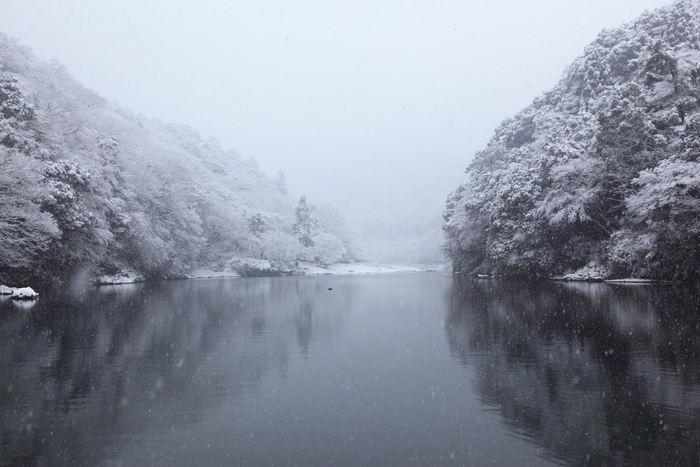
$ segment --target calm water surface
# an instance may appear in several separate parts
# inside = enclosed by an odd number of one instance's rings
[[[459,279],[435,273],[406,275],[262,278],[172,282],[162,284],[103,287],[43,297],[33,305],[0,300],[0,466],[198,466],[288,466],[578,465],[683,466],[700,465],[700,315],[697,290],[677,287],[588,284],[535,284]]]

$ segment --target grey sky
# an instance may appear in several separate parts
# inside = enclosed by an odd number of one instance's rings
[[[214,136],[226,147],[236,148],[244,158],[253,155],[270,175],[285,171],[292,196],[307,195],[312,203],[333,203],[359,224],[388,214],[397,220],[439,214],[447,194],[464,178],[463,172],[473,153],[485,145],[497,124],[531,102],[533,98],[554,85],[564,69],[603,28],[615,27],[667,2],[660,0],[595,0],[343,1],[328,1],[44,0],[0,0],[0,30],[31,46],[40,58],[61,60],[77,79],[104,96],[147,116],[194,126],[205,136]]]

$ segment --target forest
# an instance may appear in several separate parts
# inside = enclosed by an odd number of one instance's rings
[[[464,274],[593,279],[633,277],[662,280],[695,280],[700,273],[700,7],[696,1],[680,0],[622,27],[604,31],[565,72],[557,85],[497,128],[489,144],[472,159],[465,182],[449,195],[444,213],[445,252],[455,271]],[[255,160],[222,148],[216,140],[204,138],[192,128],[145,117],[106,100],[77,82],[59,62],[39,62],[30,50],[8,36],[0,35],[0,272],[0,283],[61,281],[78,273],[91,277],[132,273],[147,280],[184,277],[197,268],[235,271],[244,275],[291,273],[300,260],[323,265],[353,261],[358,255],[341,214],[328,205],[314,206],[304,197],[296,201],[288,195],[283,172],[272,178],[260,171]]]
[[[243,159],[236,151],[222,149],[215,139],[205,139],[191,127],[146,118],[105,100],[73,79],[59,62],[40,62],[27,47],[0,33],[0,273],[0,283],[17,284],[27,281],[58,284],[77,274],[89,277],[130,273],[147,280],[184,277],[195,268],[228,269],[246,275],[278,274],[290,271],[299,260],[325,264],[354,260],[354,253],[343,217],[331,206],[314,206],[303,197],[298,202],[289,198],[283,172],[271,179],[259,170],[255,159]]]
[[[445,249],[457,273],[494,276],[565,277],[577,279],[636,278],[681,281],[696,280],[700,274],[700,5],[694,0],[681,0],[618,28],[604,31],[564,73],[559,83],[523,110],[500,125],[486,147],[476,155],[466,170],[467,180],[449,195],[444,213]]]

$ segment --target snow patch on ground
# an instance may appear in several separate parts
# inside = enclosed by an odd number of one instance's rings
[[[94,280],[94,285],[107,285],[130,284],[137,283],[146,281],[143,275],[135,271],[131,270],[125,270],[113,275],[107,275],[97,276]]]
[[[606,268],[596,263],[590,263],[590,264],[571,273],[566,274],[562,276],[552,278],[553,280],[564,281],[603,281],[608,273]]]
[[[632,278],[625,278],[621,279],[613,279],[605,280],[605,282],[609,283],[632,284],[646,284],[657,283],[660,281],[655,281],[650,279]]]
[[[306,275],[351,275],[374,274],[401,273],[411,273],[442,270],[442,266],[424,266],[422,267],[408,266],[375,265],[363,263],[344,263],[334,264],[324,267],[319,266],[312,263],[306,263],[300,262],[297,270],[299,274]]]
[[[29,287],[25,287],[23,288],[19,288],[12,292],[11,298],[17,300],[32,300],[38,298],[39,294]]]
[[[5,296],[10,295],[12,299],[17,300],[33,300],[38,298],[39,294],[30,287],[17,288],[13,287],[9,287],[4,285],[0,285],[0,294]]]
[[[646,284],[659,283],[659,281],[649,280],[651,279],[634,278],[606,279],[608,276],[608,272],[606,268],[596,263],[590,263],[590,264],[574,272],[557,277],[552,278],[553,280],[562,281],[595,282],[599,282],[603,281],[607,283],[618,284]]]
[[[0,285],[0,295],[11,295],[18,289],[14,287],[9,287],[4,285]]]
[[[240,277],[240,274],[232,270],[227,268],[222,271],[215,271],[210,269],[203,268],[197,269],[188,274],[188,278],[193,279],[220,278],[231,278]]]
[[[290,274],[293,272],[278,264],[276,264],[266,259],[250,258],[242,258],[244,259],[235,260],[230,262],[229,268],[235,271],[242,277],[264,277],[277,276]]]

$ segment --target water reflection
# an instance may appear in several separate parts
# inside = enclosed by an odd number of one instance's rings
[[[163,284],[104,287],[76,296],[64,295],[44,296],[29,311],[18,311],[13,301],[0,301],[0,465],[98,465],[116,457],[115,453],[125,445],[138,442],[145,434],[164,433],[201,421],[207,411],[223,403],[255,394],[263,377],[270,372],[284,373],[295,351],[305,354],[314,346],[329,344],[342,333],[353,292],[352,286],[336,286],[331,295],[323,282],[297,278],[196,281]]]
[[[525,437],[546,449],[550,456],[571,465],[700,465],[700,310],[697,291],[667,286],[638,287],[598,284],[510,283],[456,279],[445,327],[451,354],[467,368],[474,371],[475,391],[485,404],[496,409],[511,432]]]
[[[280,278],[172,282],[167,284],[106,287],[57,296],[44,295],[26,311],[0,298],[0,465],[264,465],[553,465],[695,465],[698,461],[700,430],[700,342],[697,292],[666,287],[631,287],[578,284],[520,284],[462,280],[428,274],[384,277]]]

